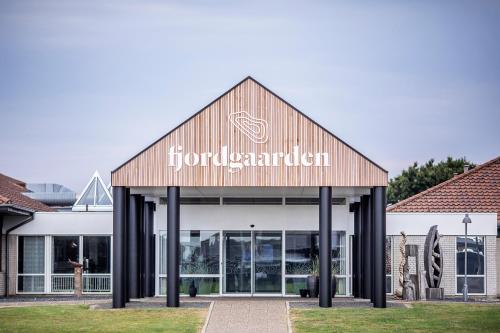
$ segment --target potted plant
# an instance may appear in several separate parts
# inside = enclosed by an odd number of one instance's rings
[[[319,263],[318,258],[314,258],[311,263],[311,270],[310,274],[307,278],[307,286],[309,290],[309,296],[312,298],[317,298],[319,294]]]
[[[189,288],[189,293],[190,297],[196,297],[197,293],[197,288],[195,287],[194,280],[192,280]]]

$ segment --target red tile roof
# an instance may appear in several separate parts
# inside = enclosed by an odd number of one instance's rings
[[[30,209],[36,211],[54,211],[53,209],[46,205],[22,194],[27,191],[25,183],[16,179],[7,176],[0,173],[0,204],[10,204],[18,206],[22,208]]]
[[[401,201],[387,208],[387,212],[460,212],[465,213],[482,212],[497,213],[497,221],[500,222],[500,156],[494,159],[433,187],[411,197]]]

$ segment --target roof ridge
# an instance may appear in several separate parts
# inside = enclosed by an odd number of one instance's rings
[[[410,197],[396,203],[388,207],[387,206],[387,211],[391,211],[396,208],[398,208],[429,193],[439,189],[444,186],[455,181],[457,181],[467,176],[477,172],[485,167],[490,165],[494,163],[499,160],[500,160],[500,156],[497,157],[482,164],[477,166],[474,168],[468,171],[455,176],[434,186],[416,194]]]

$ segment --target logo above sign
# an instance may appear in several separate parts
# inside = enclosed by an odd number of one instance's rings
[[[230,123],[249,139],[253,142],[257,144],[262,144],[268,142],[268,126],[267,121],[252,116],[245,111],[230,113],[228,118]]]
[[[229,144],[223,144],[218,151],[212,151],[196,152],[184,151],[183,145],[170,146],[168,152],[168,166],[175,168],[175,171],[180,171],[184,166],[191,167],[227,167],[229,173],[236,173],[247,167],[279,167],[283,165],[287,167],[326,167],[330,166],[330,155],[326,152],[317,152],[303,151],[299,145],[293,145],[289,151],[262,152],[248,151],[244,152],[236,151],[232,151]],[[256,144],[263,144],[269,141],[269,130],[267,120],[257,118],[244,111],[228,113],[228,124],[229,128],[234,127],[240,133],[252,142]]]

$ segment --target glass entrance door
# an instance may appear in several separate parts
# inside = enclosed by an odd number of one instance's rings
[[[281,293],[282,289],[282,232],[254,232],[254,293]]]
[[[233,231],[224,233],[224,253],[223,257],[224,273],[224,293],[229,294],[269,294],[282,292],[282,232],[270,232]]]
[[[246,293],[250,294],[252,291],[251,284],[252,276],[252,239],[250,231],[246,231],[242,232],[225,232],[224,237],[224,293]]]

